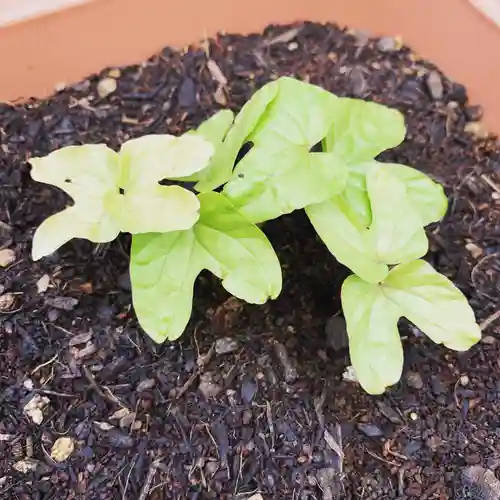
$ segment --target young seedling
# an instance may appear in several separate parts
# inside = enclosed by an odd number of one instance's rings
[[[118,154],[101,145],[76,146],[62,149],[40,159],[32,159],[34,179],[54,185],[66,191],[75,200],[75,205],[47,219],[37,230],[33,244],[34,259],[47,255],[75,236],[97,242],[111,241],[120,231],[133,233],[130,268],[134,309],[143,328],[157,343],[180,337],[191,316],[194,282],[204,268],[217,275],[228,292],[248,302],[260,304],[279,295],[282,284],[280,264],[273,248],[257,225],[303,208],[320,237],[337,260],[355,272],[342,286],[342,302],[349,335],[351,360],[361,385],[370,393],[379,394],[399,379],[402,367],[402,348],[396,322],[404,316],[434,340],[456,350],[465,350],[479,340],[481,333],[465,297],[452,283],[421,259],[429,249],[424,227],[441,219],[447,210],[447,200],[442,187],[412,167],[376,161],[376,155],[403,142],[406,131],[402,114],[377,103],[338,97],[318,87],[285,76],[259,89],[236,116],[229,110],[219,112],[196,129],[180,137],[148,136],[126,142]],[[159,181],[195,182],[194,193],[178,185],[161,186]],[[250,149],[237,164],[237,158],[244,145]]]

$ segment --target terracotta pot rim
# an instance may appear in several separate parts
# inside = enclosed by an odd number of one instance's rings
[[[497,90],[500,86],[500,65],[492,63],[491,48],[500,46],[500,30],[491,14],[492,0],[391,0],[338,0],[334,2],[293,0],[256,0],[247,5],[228,0],[214,0],[208,3],[167,0],[142,0],[140,10],[136,0],[22,0],[42,4],[48,1],[85,2],[65,9],[0,28],[0,50],[6,70],[0,79],[0,100],[12,101],[33,96],[42,98],[51,95],[58,84],[76,82],[107,67],[139,63],[166,46],[182,47],[222,32],[247,34],[260,31],[269,24],[287,24],[298,21],[334,22],[339,25],[364,30],[375,36],[399,36],[420,56],[433,62],[449,77],[468,87],[471,102],[485,106],[485,122],[492,132],[500,133],[500,101],[497,97]],[[21,0],[0,0],[0,8],[10,5]],[[500,6],[496,20],[500,19]]]

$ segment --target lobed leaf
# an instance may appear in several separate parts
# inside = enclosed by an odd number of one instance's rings
[[[404,185],[407,194],[413,207],[420,215],[422,227],[441,220],[447,209],[447,198],[441,185],[419,170],[402,164],[384,163],[373,160],[348,166],[348,178],[346,186],[341,195],[356,213],[360,223],[368,227],[372,221],[370,202],[367,190],[366,177],[369,172],[380,169],[399,180]]]
[[[378,261],[374,250],[369,243],[366,229],[360,222],[352,206],[340,196],[335,196],[324,202],[307,206],[305,211],[317,233],[329,250],[341,264],[345,265],[367,282],[376,283],[382,280],[388,275],[389,269],[387,265]]]
[[[100,243],[111,241],[119,234],[120,224],[109,215],[104,204],[105,197],[116,191],[120,173],[118,154],[103,145],[87,145],[85,146],[71,146],[57,150],[43,158],[31,158],[31,176],[36,181],[56,186],[73,198],[75,204],[48,218],[38,227],[33,237],[32,252],[33,259],[37,260],[52,253],[73,238],[84,238]]]
[[[403,316],[413,323],[436,343],[442,343],[449,348],[459,351],[466,350],[481,339],[481,331],[476,322],[473,311],[464,295],[445,277],[437,272],[426,262],[420,259],[409,263],[398,265],[390,271],[388,277],[380,284],[367,283],[356,276],[350,276],[344,283],[342,290],[342,305],[347,325],[351,360],[361,385],[370,394],[381,394],[386,387],[395,384],[400,377],[403,361],[400,340],[397,331],[397,321]]]
[[[396,164],[388,164],[372,161],[349,166],[349,175],[346,187],[342,193],[322,203],[306,207],[306,212],[317,233],[337,260],[348,267],[365,281],[378,282],[386,276],[388,271],[387,266],[411,261],[422,256],[427,252],[428,244],[424,229],[425,224],[439,220],[445,213],[447,206],[447,200],[442,187],[424,174],[412,168]]]
[[[422,172],[410,167],[401,164],[383,163],[383,168],[386,172],[395,177],[404,184],[412,205],[418,212],[423,226],[436,222],[442,219],[446,213],[448,204],[447,198],[441,185],[434,181],[428,176]]]
[[[191,175],[206,167],[213,152],[213,146],[201,137],[187,134],[181,137],[162,135],[146,136],[128,141],[122,147],[119,154],[103,145],[71,146],[55,151],[44,157],[31,159],[32,169],[31,174],[34,180],[53,185],[65,191],[74,200],[74,205],[44,221],[34,235],[32,254],[35,260],[50,254],[72,238],[85,238],[95,242],[111,242],[122,230],[133,233],[150,232],[163,232],[190,228],[198,219],[199,202],[194,194],[178,186],[163,186],[158,183],[165,179]]]
[[[233,201],[243,215],[254,222],[258,223],[273,219],[279,216],[324,200],[343,189],[346,181],[346,168],[333,153],[309,153],[307,148],[295,146],[282,149],[277,148],[274,150],[255,147],[247,154],[235,170],[238,180],[230,180],[223,192]]]
[[[465,351],[481,339],[481,331],[476,322],[474,313],[463,294],[449,279],[435,271],[430,264],[422,260],[412,262],[395,267],[383,283],[384,292],[388,299],[397,305],[404,316],[413,323],[436,343],[443,343],[446,347],[459,351]]]
[[[346,321],[349,343],[350,358],[358,380],[363,388],[370,394],[381,394],[385,391],[386,387],[397,383],[401,376],[403,365],[403,351],[397,325],[400,314],[397,306],[386,299],[379,285],[365,282],[356,276],[352,275],[345,280],[341,291],[343,311]]]
[[[338,98],[333,105],[333,123],[325,140],[326,150],[335,153],[350,165],[369,161],[383,151],[399,145],[404,139],[406,132],[404,117],[399,111],[377,103],[350,98]]]
[[[361,163],[356,165],[348,165],[348,177],[345,189],[339,195],[350,207],[358,223],[366,228],[369,227],[372,221],[372,215],[369,196],[367,192],[366,177],[367,170],[372,164]]]
[[[271,82],[258,90],[242,108],[234,120],[233,124],[226,129],[224,134],[220,133],[229,122],[229,115],[227,111],[222,111],[200,126],[197,132],[212,142],[216,148],[215,153],[207,172],[203,172],[198,175],[199,182],[194,188],[200,192],[206,192],[214,190],[228,181],[233,173],[233,168],[238,154],[272,101],[275,97],[278,90],[276,82]],[[220,116],[223,112],[226,116]]]
[[[233,175],[224,188],[224,192],[247,218],[257,223],[272,219],[314,203],[320,202],[343,190],[346,184],[347,172],[344,164],[335,153],[311,152],[312,148],[323,140],[330,129],[333,119],[333,104],[336,99],[334,95],[318,87],[285,77],[274,82],[277,89],[277,94],[260,117],[253,131],[247,138],[253,146],[236,167]]]
[[[233,123],[234,117],[234,113],[230,110],[221,110],[205,121],[195,130],[187,133],[201,137],[213,145],[214,152],[207,167],[196,173],[178,180],[186,182],[196,182],[195,189],[199,192],[209,191],[217,187],[228,180],[232,172],[232,166],[228,169],[227,164],[222,161],[221,157],[223,150],[222,146],[225,138]]]
[[[248,302],[260,304],[277,297],[281,289],[281,271],[278,259],[270,243],[260,229],[242,216],[224,195],[214,192],[197,195],[200,202],[200,219],[190,230],[159,234],[133,235],[130,266],[134,308],[144,330],[157,342],[176,339],[183,333],[191,314],[194,282],[201,271],[206,269],[222,279],[222,285],[228,292]]]
[[[166,134],[158,134],[154,135],[147,135],[126,141],[122,146],[119,152],[121,172],[119,187],[125,190],[140,187],[146,189],[163,180],[185,177],[198,172],[207,167],[209,161],[214,152],[214,147],[202,137],[191,134],[185,134],[179,137]]]
[[[372,212],[372,222],[367,232],[368,244],[374,251],[378,262],[392,265],[407,262],[425,255],[428,250],[428,240],[419,215],[407,193],[405,185],[394,176],[386,172],[384,168],[376,168],[370,170],[367,176],[367,190]]]

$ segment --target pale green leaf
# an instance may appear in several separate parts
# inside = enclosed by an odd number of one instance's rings
[[[403,316],[413,323],[436,343],[441,343],[452,349],[460,351],[466,350],[481,339],[481,331],[476,322],[473,310],[460,290],[448,279],[434,270],[431,265],[421,259],[395,267],[383,283],[384,295],[398,306]]]
[[[323,140],[331,128],[334,118],[335,104],[338,99],[335,95],[317,86],[288,77],[282,77],[275,82],[278,86],[278,91],[276,96],[255,128],[249,138],[256,145],[265,146],[270,145],[273,149],[277,143],[284,145],[298,145],[310,148]]]
[[[213,145],[215,149],[222,143],[230,129],[234,119],[234,113],[228,109],[218,111],[218,112],[202,123],[193,133],[202,137]]]
[[[423,226],[436,222],[442,219],[446,212],[448,203],[443,187],[439,184],[435,182],[427,175],[413,168],[401,164],[384,163],[380,164],[385,171],[395,177],[404,184],[408,195],[413,206],[419,213]]]
[[[207,166],[214,151],[214,146],[203,137],[191,134],[178,137],[162,134],[145,136],[125,142],[120,151],[122,174],[120,186],[124,191],[124,195],[109,196],[106,200],[106,205],[109,211],[120,223],[121,230],[132,234],[152,232],[165,232],[189,229],[198,219],[199,203],[195,194],[179,186],[160,186],[159,181],[191,175],[199,172]]]
[[[374,160],[348,166],[349,173],[346,187],[341,195],[354,209],[362,223],[368,227],[372,220],[370,202],[367,191],[366,182],[366,176],[369,172],[380,169],[394,177],[404,184],[409,200],[413,207],[420,215],[422,226],[426,226],[431,223],[439,221],[445,214],[447,209],[447,199],[442,186],[434,181],[427,175],[411,167],[399,164],[383,163]]]
[[[197,221],[199,217],[199,201],[195,194],[180,186],[175,185],[163,186],[156,183],[149,186],[132,187],[126,191],[124,195],[117,193],[107,196],[104,204],[108,212],[115,220],[120,222],[120,231],[133,234],[155,232],[163,232],[183,230],[191,228]]]
[[[346,188],[342,193],[323,202],[306,207],[306,212],[317,233],[337,260],[349,268],[367,282],[375,283],[384,279],[388,272],[388,266],[419,258],[427,252],[428,242],[419,212],[415,210],[413,201],[404,183],[385,169],[385,163],[369,162],[351,166]]]
[[[232,159],[233,164],[243,144],[249,140],[262,118],[269,112],[270,106],[277,97],[281,80],[271,82],[260,88],[242,108],[235,118],[234,124],[228,133],[225,143],[227,157]]]
[[[346,180],[346,169],[334,154],[326,153],[310,153],[299,145],[281,150],[277,148],[273,151],[262,148],[253,148],[238,165],[236,170],[237,176],[226,185],[224,192],[247,218],[257,223],[272,219],[326,199],[333,194],[340,192],[344,188]]]
[[[200,192],[206,192],[214,190],[226,182],[231,177],[236,159],[239,152],[250,136],[259,121],[276,95],[278,90],[276,82],[271,82],[260,89],[245,104],[237,115],[231,127],[227,130],[223,142],[217,147],[207,172],[201,171],[197,177],[200,181],[194,188]],[[214,137],[217,133],[222,131],[229,120],[227,111],[222,111],[213,117],[214,123],[205,123],[196,131],[209,140],[215,145]],[[218,116],[223,112],[226,116]]]
[[[372,222],[368,231],[368,243],[375,253],[378,261],[387,264],[395,264],[407,262],[425,255],[428,249],[428,240],[419,214],[407,193],[405,185],[394,176],[386,172],[384,168],[376,168],[370,170],[367,176],[367,189],[371,207],[372,217]]]
[[[379,285],[367,283],[354,275],[347,278],[342,287],[341,295],[343,311],[346,321],[349,343],[350,358],[358,380],[363,388],[370,394],[382,394],[386,387],[396,384],[401,376],[403,365],[403,351],[397,325],[400,314],[397,306],[386,299]]]
[[[95,242],[112,241],[121,230],[135,233],[155,231],[163,232],[190,228],[198,219],[199,202],[194,194],[178,186],[162,186],[158,183],[165,179],[195,173],[207,166],[213,151],[213,146],[201,137],[187,134],[178,138],[166,135],[146,136],[126,142],[122,147],[119,154],[103,145],[70,146],[56,151],[42,158],[31,158],[33,180],[57,186],[73,198],[74,205],[68,209],[47,219],[35,233],[33,245],[33,257],[37,259],[51,253],[72,238],[85,238]]]
[[[394,384],[400,378],[402,362],[402,353],[397,326],[399,318],[404,316],[437,343],[441,343],[454,350],[465,351],[480,340],[481,332],[473,312],[464,295],[445,277],[437,272],[426,262],[421,259],[394,267],[386,279],[380,284],[368,283],[353,275],[344,282],[341,294],[343,310],[346,320],[351,360],[359,380],[364,389],[373,394],[380,394],[386,386]]]
[[[104,145],[88,145],[84,146],[71,146],[57,150],[42,158],[31,158],[31,175],[34,180],[56,186],[73,198],[75,205],[46,219],[36,231],[33,239],[32,256],[35,261],[48,255],[73,238],[85,238],[95,242],[107,242],[115,239],[120,230],[118,221],[112,219],[105,209],[104,202],[105,197],[116,193],[120,170],[118,155]]]
[[[134,308],[144,330],[157,342],[179,338],[190,319],[194,283],[199,273],[206,269],[222,279],[222,285],[232,294],[248,302],[260,304],[271,298],[276,298],[281,289],[281,269],[276,254],[264,234],[254,225],[244,218],[222,194],[211,192],[198,195],[200,203],[200,219],[190,230],[158,234],[133,235],[130,268]]]
[[[81,205],[77,208],[74,206],[68,208],[45,219],[35,232],[32,244],[32,257],[35,261],[53,253],[73,238],[78,238],[87,239],[96,243],[104,243],[114,240],[118,235],[120,231],[117,222],[106,211],[96,212],[96,206],[88,206],[88,211],[82,210]]]
[[[347,173],[344,163],[334,153],[310,152],[312,147],[321,141],[330,130],[333,118],[332,111],[336,97],[323,89],[300,81],[285,77],[276,81],[278,92],[247,139],[253,144],[252,148],[236,166],[234,174],[224,188],[224,192],[245,216],[254,222],[262,222],[324,200],[342,191],[346,185]]]
[[[335,196],[323,202],[307,206],[306,213],[316,231],[329,250],[341,264],[345,265],[367,282],[376,283],[384,279],[389,271],[387,264],[378,262],[373,248],[369,245],[366,228],[359,221],[357,215],[350,204],[340,196]]]
[[[148,135],[127,141],[121,146],[120,153],[121,176],[119,187],[125,190],[132,188],[136,189],[140,186],[146,189],[162,180],[185,177],[195,173],[207,167],[214,152],[214,146],[202,137],[194,134],[185,134],[179,137],[166,134]]]
[[[371,160],[381,152],[399,145],[404,139],[406,131],[403,115],[397,110],[372,102],[349,98],[338,98],[334,104],[334,117],[333,124],[325,140],[326,150],[337,153],[344,161],[350,164],[355,164]]]
[[[366,180],[367,165],[362,163],[361,164],[351,165],[348,166],[348,174],[346,186],[339,196],[348,204],[353,214],[359,224],[365,227],[369,227],[372,221],[372,216],[369,196],[367,191]]]
[[[214,153],[208,166],[202,170],[188,177],[179,179],[182,181],[197,182],[195,189],[199,192],[209,191],[226,182],[229,178],[232,172],[232,165],[229,169],[223,157],[224,153],[223,142],[234,120],[234,113],[230,110],[221,110],[204,122],[194,131],[189,133],[200,136],[211,143],[214,148]]]

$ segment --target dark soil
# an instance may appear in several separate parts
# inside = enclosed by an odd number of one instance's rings
[[[117,91],[104,99],[97,96],[97,81],[109,75],[109,69],[43,101],[0,106],[0,246],[15,251],[15,260],[0,272],[0,498],[18,500],[81,499],[244,499],[261,493],[263,499],[447,499],[453,497],[455,480],[465,465],[478,464],[494,469],[500,457],[500,424],[499,311],[500,149],[493,139],[478,139],[481,110],[468,104],[466,90],[393,40],[370,40],[362,33],[353,34],[332,25],[308,24],[292,27],[269,27],[262,36],[221,36],[209,43],[209,53],[229,82],[221,89],[209,71],[206,45],[179,52],[167,49],[141,65],[110,72],[118,81]],[[339,286],[346,273],[328,253],[301,212],[270,223],[265,228],[283,263],[284,289],[279,299],[261,307],[245,305],[230,297],[210,274],[198,280],[192,323],[180,341],[157,346],[138,328],[132,307],[127,271],[128,236],[103,247],[75,240],[39,264],[30,261],[31,236],[39,223],[67,203],[63,193],[30,180],[26,159],[69,144],[105,142],[116,148],[126,139],[148,133],[182,133],[226,105],[236,110],[262,85],[280,75],[294,75],[338,93],[378,101],[400,109],[408,119],[407,141],[382,158],[419,167],[444,184],[450,199],[450,214],[429,232],[433,248],[427,258],[466,293],[484,327],[483,342],[461,356],[433,344],[412,328],[404,338],[406,364],[401,382],[381,397],[368,396],[354,383],[342,379],[349,362],[340,321],[327,321],[339,311]],[[71,437],[76,447],[68,460],[58,464],[50,458],[51,447],[59,436]],[[35,394],[46,398],[42,425],[36,425],[22,409]],[[26,475],[12,467],[30,466]]]

